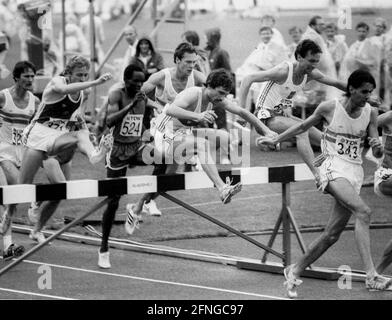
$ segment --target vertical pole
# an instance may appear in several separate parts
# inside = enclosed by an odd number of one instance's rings
[[[188,0],[184,0],[184,32],[188,30],[189,28],[189,2]]]
[[[152,11],[152,16],[154,28],[154,30],[158,23],[157,18],[158,20],[158,0],[153,0]],[[157,34],[155,34],[152,39],[154,43],[155,48],[158,48],[158,38]]]
[[[65,0],[62,0],[62,40],[61,38],[62,44],[62,58],[63,68],[65,68],[66,62],[66,54],[65,56],[66,48],[66,41],[65,30],[66,25],[65,8]]]
[[[90,80],[95,80],[96,76],[96,64],[97,60],[96,53],[96,46],[95,23],[94,0],[89,0],[89,4],[90,24],[89,28],[90,34],[90,65],[91,63],[90,72]],[[92,120],[96,117],[95,116],[96,96],[97,92],[96,86],[94,86],[91,93],[89,97],[89,110],[91,113]]]
[[[284,266],[288,266],[291,262],[291,226],[290,217],[288,213],[288,209],[290,205],[290,183],[282,183],[282,210],[283,236],[283,253],[284,257],[283,262]]]

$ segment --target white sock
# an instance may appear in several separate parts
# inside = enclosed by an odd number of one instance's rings
[[[7,234],[3,236],[3,245],[4,251],[6,251],[12,243],[12,235],[7,233]]]

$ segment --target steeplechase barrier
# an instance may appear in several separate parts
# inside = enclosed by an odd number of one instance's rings
[[[67,231],[107,204],[108,197],[116,195],[127,195],[159,192],[162,196],[195,214],[225,229],[239,237],[263,250],[264,254],[260,260],[238,258],[235,262],[237,268],[283,274],[283,268],[291,263],[291,234],[294,233],[303,253],[306,252],[306,246],[290,207],[290,183],[304,181],[313,179],[313,175],[305,164],[297,164],[287,166],[275,167],[257,167],[233,169],[229,171],[223,171],[219,173],[224,182],[228,176],[235,183],[241,182],[242,186],[273,183],[280,183],[282,187],[282,207],[269,243],[266,245],[210,216],[168,193],[174,191],[213,188],[213,184],[205,172],[189,172],[181,174],[153,176],[131,176],[119,178],[99,180],[76,180],[55,184],[17,185],[0,187],[0,205],[28,203],[41,201],[62,200],[71,200],[91,198],[106,197],[89,211],[77,218],[60,230],[52,234],[42,243],[34,247],[17,259],[13,261],[0,270],[0,276]],[[341,276],[338,272],[324,268],[314,268],[310,267],[302,276],[330,280],[336,280]],[[277,236],[281,231],[283,238],[282,244],[283,250],[279,252],[272,248]],[[282,263],[274,263],[266,261],[269,253],[282,260]],[[158,250],[153,253],[165,254],[163,250]],[[233,264],[233,257],[226,260]]]

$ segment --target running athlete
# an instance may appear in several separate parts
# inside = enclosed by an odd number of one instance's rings
[[[0,91],[0,186],[17,184],[20,168],[24,151],[22,144],[22,132],[29,123],[35,112],[39,104],[39,99],[31,93],[36,72],[35,66],[31,63],[27,61],[21,61],[16,63],[13,70],[14,86]],[[24,252],[23,246],[12,243],[11,224],[11,220],[16,208],[16,205],[9,205],[5,211],[4,206],[0,206],[1,220],[1,232],[3,236],[3,259],[7,260],[20,255]]]
[[[143,120],[145,109],[145,95],[140,90],[145,79],[143,69],[137,66],[130,64],[124,71],[123,85],[118,87],[110,92],[109,99],[109,107],[106,121],[114,137],[114,143],[112,148],[106,158],[107,178],[116,178],[126,176],[127,168],[142,163],[142,151],[144,146],[141,140],[143,129]],[[107,269],[111,267],[110,263],[108,241],[119,203],[121,197],[117,195],[109,196],[109,202],[102,219],[102,236],[101,247],[99,252],[98,267]]]
[[[371,254],[369,229],[371,210],[359,195],[363,181],[363,171],[361,154],[367,135],[374,156],[379,159],[383,154],[383,149],[378,137],[377,124],[377,109],[372,108],[367,101],[376,86],[375,80],[369,72],[358,70],[349,75],[346,97],[321,103],[310,117],[303,122],[296,125],[274,138],[260,137],[258,143],[272,145],[306,131],[313,126],[322,122],[325,126],[321,142],[322,154],[315,162],[315,166],[319,167],[321,184],[320,189],[332,195],[335,199],[335,205],[325,230],[319,238],[311,244],[307,252],[296,263],[288,267],[283,271],[286,278],[285,284],[289,298],[297,297],[296,287],[302,283],[298,278],[304,270],[314,262],[329,248],[337,241],[353,214],[355,218],[355,237],[361,258],[363,262],[366,274],[366,288],[370,290],[384,290],[390,285],[389,281],[378,274],[374,266]]]
[[[217,69],[210,73],[207,79],[205,87],[194,87],[185,90],[178,95],[172,104],[166,106],[157,120],[157,124],[154,138],[156,149],[168,159],[173,159],[175,163],[181,163],[183,159],[183,151],[186,152],[186,157],[196,154],[199,158],[203,169],[214,184],[218,191],[223,204],[229,203],[232,197],[241,190],[241,182],[235,185],[225,184],[220,177],[213,159],[210,154],[210,150],[209,143],[206,139],[195,136],[193,127],[203,122],[212,123],[216,120],[216,115],[213,109],[221,108],[238,115],[254,126],[259,134],[270,136],[276,135],[254,116],[248,111],[234,104],[229,103],[226,97],[231,91],[233,83],[230,73],[223,69]]]
[[[83,111],[81,107],[83,100],[83,90],[102,84],[111,79],[110,74],[104,74],[98,80],[88,81],[90,64],[88,60],[80,56],[73,56],[67,64],[63,76],[59,76],[52,79],[44,90],[42,102],[29,127],[25,129],[25,136],[27,149],[22,161],[19,183],[24,184],[31,184],[36,173],[44,160],[49,156],[54,156],[65,151],[78,147],[83,153],[87,155],[91,163],[95,164],[105,157],[106,152],[110,149],[112,141],[106,137],[102,139],[98,150],[95,149],[89,138],[89,132],[83,119]],[[44,224],[50,217],[58,206],[60,201],[51,201],[46,204],[41,213],[40,221],[30,235],[31,239],[42,242],[44,237],[41,231]]]
[[[206,78],[202,73],[194,69],[198,60],[197,51],[190,43],[182,43],[175,48],[174,59],[175,67],[164,69],[152,75],[144,84],[141,91],[148,95],[155,90],[155,101],[149,100],[148,105],[155,107],[160,114],[165,105],[173,102],[177,95],[185,89],[196,86],[201,87],[205,82]],[[141,212],[154,216],[161,216],[161,212],[157,207],[155,200],[159,194],[157,193],[149,193],[143,195],[137,203],[127,205],[128,211],[127,221],[131,221],[133,225],[137,225],[138,221],[141,221]],[[163,164],[155,164],[152,175],[160,175],[164,174],[175,173],[177,166]],[[130,228],[126,223],[125,225],[127,232],[134,230],[134,227]],[[151,130],[153,135],[154,128],[154,124]]]
[[[380,162],[380,166],[375,173],[374,180],[374,190],[376,194],[381,198],[392,198],[392,110],[378,116],[378,126],[382,128],[382,136],[384,148],[384,158]],[[390,240],[383,252],[381,260],[376,269],[378,273],[382,274],[387,267],[392,263],[392,240]]]
[[[261,90],[257,101],[255,114],[261,120],[273,131],[280,133],[297,124],[302,120],[293,116],[289,115],[289,111],[293,104],[292,99],[296,93],[302,90],[309,81],[314,80],[324,84],[334,86],[344,91],[347,87],[344,83],[326,76],[316,68],[320,60],[322,52],[320,47],[314,42],[310,40],[304,40],[298,44],[295,53],[296,62],[286,61],[268,70],[255,73],[245,77],[241,84],[240,93],[240,105],[245,106],[248,93],[253,82],[263,82]],[[317,170],[312,163],[314,156],[310,143],[309,136],[313,145],[320,145],[321,133],[318,129],[311,127],[308,132],[302,133],[296,136],[297,148],[302,158],[317,179]]]

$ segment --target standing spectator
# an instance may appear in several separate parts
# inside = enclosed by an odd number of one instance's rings
[[[201,72],[206,76],[210,73],[210,69],[208,57],[208,53],[204,50],[199,47],[200,43],[200,38],[197,32],[192,30],[190,30],[185,32],[182,36],[182,40],[183,42],[187,42],[193,45],[197,52],[199,58],[196,64],[195,69]]]
[[[340,67],[341,61],[343,61],[344,57],[348,50],[348,47],[345,41],[345,36],[343,35],[337,35],[338,29],[335,23],[329,23],[326,27],[325,34],[326,32],[327,39],[327,43],[328,49],[331,54],[335,64],[336,71],[338,74]]]
[[[379,58],[380,54],[378,48],[372,44],[372,41],[368,37],[369,31],[369,27],[365,22],[360,22],[356,27],[357,34],[358,40],[351,45],[342,63],[340,71],[340,78],[344,81],[346,81],[352,72],[358,69],[370,72],[376,81],[376,86],[380,85],[377,80],[379,77]]]
[[[0,79],[3,79],[7,77],[10,73],[10,72],[7,68],[3,63],[4,61],[9,48],[9,42],[7,37],[6,34],[0,31]]]
[[[136,52],[136,46],[139,40],[138,41],[138,36],[137,29],[132,25],[128,25],[124,30],[123,34],[128,45],[125,53],[122,66],[121,73],[122,75],[126,68],[130,63],[133,57],[135,56]]]
[[[52,42],[49,37],[45,37],[43,41],[44,66],[44,74],[52,77],[58,74],[61,69],[59,65],[60,59],[61,61],[60,55],[58,51],[54,45],[52,45]]]
[[[221,36],[221,32],[219,28],[213,28],[206,30],[207,46],[206,48],[209,52],[209,59],[210,67],[211,71],[222,68],[226,70],[231,73],[234,80],[235,80],[235,76],[232,71],[230,63],[230,57],[228,52],[220,47]],[[216,111],[217,116],[216,123],[217,129],[227,129],[226,111],[222,108],[218,108]],[[233,87],[230,93],[235,96],[235,81],[233,81]]]
[[[292,27],[291,27],[288,32],[292,40],[292,44],[291,42],[287,47],[289,59],[295,60],[294,54],[298,44],[299,44],[300,41],[303,33],[302,29],[296,26]]]
[[[379,68],[379,79],[376,79],[378,86],[376,89],[381,99],[385,99],[385,81],[386,71],[385,56],[386,38],[387,24],[385,19],[379,17],[374,20],[375,35],[369,38],[372,44],[376,47],[379,52],[379,62],[378,60]]]
[[[102,19],[98,16],[96,15],[94,16],[95,34],[95,43],[96,57],[98,58],[97,63],[101,63],[103,61],[104,57],[104,52],[102,47],[105,40],[105,36]],[[90,15],[88,14],[81,19],[80,23],[82,32],[86,36],[88,41],[90,38]]]
[[[147,37],[142,37],[138,42],[136,46],[136,52],[133,58],[130,60],[133,64],[135,59],[141,61],[144,65],[146,75],[147,79],[153,74],[165,68],[164,61],[162,55],[156,51],[151,40]]]
[[[302,37],[301,41],[302,40],[308,39],[313,41],[321,47],[322,53],[319,64],[318,63],[318,68],[322,73],[331,78],[336,79],[337,75],[335,67],[335,64],[329,51],[326,43],[322,35],[325,29],[325,24],[323,18],[319,16],[312,17],[306,30]],[[339,94],[336,88],[329,86],[322,85],[316,82],[308,84],[307,89],[311,91],[314,91],[317,98],[320,101],[334,99]],[[315,100],[316,104],[319,102]]]
[[[153,44],[149,38],[145,37],[141,37],[136,46],[136,51],[135,55],[131,60],[131,64],[142,65],[147,80],[153,74],[165,68],[163,58],[161,54],[155,50]],[[154,110],[151,108],[146,108],[143,120],[143,124],[146,129],[150,129],[150,123],[154,115]],[[152,98],[152,96],[149,97]]]
[[[271,27],[273,34],[271,41],[274,42],[275,42],[280,45],[286,47],[286,46],[283,35],[281,33],[275,26],[276,21],[274,17],[271,15],[263,15],[261,19],[261,25],[263,26],[267,26]]]

